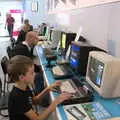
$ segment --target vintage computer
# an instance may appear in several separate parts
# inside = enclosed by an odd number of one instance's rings
[[[71,46],[71,50],[69,60],[70,65],[76,73],[80,75],[80,76],[84,76],[86,75],[86,71],[88,60],[89,52],[92,51],[102,51],[106,52],[102,49],[97,47],[90,44],[86,42],[82,42],[78,41],[78,42],[73,41]]]
[[[108,53],[100,52],[90,52],[89,57],[88,63],[87,67],[86,80],[99,94],[101,96],[104,98],[111,98],[120,97],[120,59],[117,58],[107,54]]]
[[[53,75],[56,79],[70,77],[74,74],[81,76],[85,76],[86,75],[86,71],[88,59],[89,53],[91,51],[105,51],[101,49],[86,42],[87,43],[83,42],[79,42],[79,41],[77,42],[73,41],[71,45],[71,48],[69,57],[69,61],[66,65],[66,62],[64,65],[64,63],[57,66],[53,67],[52,72],[53,70]]]
[[[45,36],[46,40],[51,41],[51,36],[50,32],[51,30],[49,26],[47,26],[46,29]]]
[[[51,34],[51,48],[53,49],[57,49],[58,44],[61,38],[62,31],[54,29],[52,29]]]
[[[45,36],[45,40],[43,42],[42,47],[45,48],[49,48],[49,47],[51,44],[51,29],[48,25],[46,28]]]
[[[59,41],[60,41],[61,37],[61,31],[59,30],[51,29],[49,28],[48,32],[46,34],[46,38],[47,42],[46,40],[45,43],[44,47],[47,48],[52,49],[56,49]]]
[[[52,29],[51,31],[50,29],[50,34],[51,38],[50,36],[51,39],[50,39],[48,44],[46,45],[48,46],[43,49],[44,53],[45,56],[48,62],[47,68],[48,67],[53,67],[50,65],[50,61],[54,61],[52,60],[56,61],[57,57],[56,51],[55,51],[57,47],[59,40],[60,42],[61,35],[61,31],[59,30]]]

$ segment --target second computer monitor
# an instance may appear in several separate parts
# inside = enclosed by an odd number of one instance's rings
[[[56,48],[57,47],[59,42],[61,38],[61,33],[63,33],[59,30],[56,30],[52,29],[51,32],[51,40],[53,48]]]
[[[68,33],[62,32],[61,39],[61,46],[60,47],[62,55],[65,56],[70,44],[71,44],[71,42],[75,40],[76,34],[77,33]]]
[[[88,43],[78,42],[72,42],[70,56],[69,61],[71,66],[77,74],[82,75],[80,76],[85,76],[86,73],[86,69],[88,61],[89,52],[92,51],[105,51],[97,47],[93,46],[92,45]]]

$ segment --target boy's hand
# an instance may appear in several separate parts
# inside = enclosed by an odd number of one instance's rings
[[[61,81],[56,81],[56,82],[48,87],[49,92],[50,91],[55,89],[55,88],[60,86],[61,85]]]
[[[72,94],[68,93],[64,93],[60,94],[60,96],[56,99],[55,100],[55,104],[56,106],[66,100],[71,98],[72,96]]]

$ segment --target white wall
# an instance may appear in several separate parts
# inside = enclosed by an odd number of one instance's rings
[[[92,44],[102,48],[106,50],[111,54],[116,56],[120,58],[120,33],[119,35],[120,27],[120,13],[119,15],[120,7],[120,2],[114,2],[116,3],[112,3],[101,5],[89,7],[79,9],[70,11],[70,12],[59,13],[55,14],[51,14],[47,15],[45,6],[43,7],[39,6],[40,11],[39,12],[38,12],[36,16],[33,16],[29,17],[34,23],[34,25],[36,20],[36,23],[40,23],[44,21],[51,23],[49,24],[54,24],[54,26],[56,26],[60,28],[66,27],[68,29],[74,32],[77,32],[80,26],[83,28],[82,35],[86,37]],[[39,5],[45,5],[45,0],[41,0],[39,3]],[[41,13],[40,10],[41,11],[45,11]],[[30,16],[30,14],[27,15]],[[39,16],[37,18],[37,15]],[[34,20],[32,19],[33,17],[34,19]]]
[[[71,11],[71,12],[62,13],[58,14],[48,15],[47,20],[49,22],[52,24],[58,24],[69,28],[71,31],[76,32],[77,32],[80,26],[83,28],[82,35],[86,37],[92,44],[102,48],[106,50],[111,54],[120,58],[120,33],[119,35],[120,27],[120,13],[119,15],[120,7],[120,2],[115,2],[117,3],[112,3],[96,6],[89,7]],[[67,22],[66,24],[66,19],[68,19]]]

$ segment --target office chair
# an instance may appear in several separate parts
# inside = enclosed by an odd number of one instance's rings
[[[15,38],[11,37],[10,39],[12,48],[15,46],[16,42],[15,43]]]
[[[5,94],[2,90],[2,82],[0,78],[0,115],[4,117],[8,117],[8,94]]]
[[[13,52],[11,47],[9,45],[7,48],[7,53],[9,58],[11,58],[13,56]]]
[[[1,61],[1,65],[3,73],[4,73],[4,88],[3,86],[4,90],[3,91],[5,95],[5,91],[7,82],[7,70],[8,58],[5,56],[4,56]]]
[[[9,78],[7,71],[8,58],[5,56],[4,56],[1,61],[1,64],[2,70],[4,74],[4,80],[3,93],[6,94],[4,93],[9,92],[8,87],[9,84],[14,82]],[[6,87],[7,88],[7,92],[6,89]],[[7,87],[6,86],[7,84]]]

